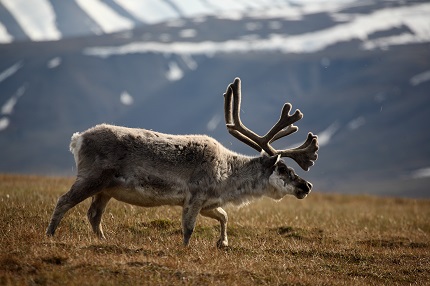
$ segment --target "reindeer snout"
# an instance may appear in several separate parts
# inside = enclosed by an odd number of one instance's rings
[[[312,184],[306,181],[304,181],[299,187],[299,189],[297,193],[296,192],[296,197],[300,199],[304,199],[311,191],[312,187]]]

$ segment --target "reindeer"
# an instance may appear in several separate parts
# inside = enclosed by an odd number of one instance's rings
[[[92,201],[87,214],[90,223],[95,234],[101,239],[105,239],[101,224],[102,216],[111,197],[130,204],[146,207],[152,207],[164,205],[177,205],[183,207],[182,214],[183,244],[187,247],[194,229],[198,214],[218,220],[222,229],[217,244],[219,248],[228,246],[227,229],[228,216],[222,207],[228,204],[241,205],[264,195],[278,201],[286,195],[293,195],[299,199],[305,198],[311,190],[312,184],[299,177],[292,168],[288,167],[280,157],[289,157],[296,161],[300,167],[306,171],[312,166],[317,158],[318,145],[317,136],[309,133],[305,142],[299,147],[283,150],[276,150],[269,144],[298,130],[293,124],[302,118],[303,114],[298,109],[290,116],[291,104],[287,103],[283,106],[280,118],[265,136],[260,136],[244,126],[240,119],[241,91],[241,80],[237,78],[228,87],[224,96],[225,121],[228,130],[233,136],[261,153],[259,157],[250,157],[236,153],[226,148],[213,138],[205,135],[170,135],[143,129],[128,128],[104,124],[98,125],[83,132],[73,134],[70,147],[77,165],[77,178],[70,190],[59,198],[46,232],[47,236],[53,236],[58,225],[67,211],[91,196]]]

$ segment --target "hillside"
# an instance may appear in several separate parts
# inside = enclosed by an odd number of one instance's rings
[[[292,7],[280,0],[278,9],[268,9],[265,0],[252,9],[238,7],[235,13],[228,14],[215,9],[198,15],[189,12],[167,19],[151,22],[134,22],[132,29],[121,29],[95,34],[84,32],[71,35],[59,28],[61,36],[54,41],[20,39],[0,46],[0,172],[74,175],[74,163],[68,147],[71,134],[102,122],[150,129],[175,134],[203,133],[214,137],[228,147],[242,153],[258,155],[229,135],[223,123],[222,95],[227,85],[238,75],[243,81],[242,119],[247,126],[259,133],[265,133],[278,118],[282,104],[287,101],[304,113],[304,118],[297,123],[301,131],[276,145],[282,149],[303,141],[308,131],[318,134],[321,147],[317,163],[309,173],[300,173],[322,191],[354,192],[413,197],[429,197],[430,136],[424,122],[430,122],[430,80],[429,21],[426,16],[430,5],[424,1],[375,1],[359,4],[354,1],[335,1],[330,5],[303,4]],[[58,26],[67,27],[65,20],[56,12]],[[58,3],[54,11],[62,11]],[[182,7],[181,11],[190,11],[188,7]]]

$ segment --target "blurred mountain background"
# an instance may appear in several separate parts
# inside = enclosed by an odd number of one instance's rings
[[[318,163],[308,172],[301,172],[293,161],[286,159],[301,175],[313,183],[317,191],[430,198],[430,3],[426,1],[376,0],[361,1],[345,0],[320,1],[316,0],[240,1],[199,0],[193,1],[165,0],[0,0],[0,172],[54,175],[74,175],[76,170],[72,155],[68,150],[71,135],[102,122],[178,134],[202,133],[210,135],[232,150],[249,155],[258,155],[255,151],[230,136],[225,128],[223,116],[223,94],[227,86],[237,76],[242,79],[242,119],[248,127],[263,135],[277,120],[284,102],[290,102],[304,113],[304,118],[296,123],[300,131],[275,143],[277,148],[285,148],[304,142],[308,130],[319,136],[320,147]]]

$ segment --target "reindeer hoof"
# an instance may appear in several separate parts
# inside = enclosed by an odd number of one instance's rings
[[[45,233],[47,237],[48,236],[49,237],[53,237],[55,232],[56,231],[51,229],[53,228],[48,227]]]
[[[221,239],[217,241],[217,248],[221,249],[227,247],[228,247],[228,241],[227,239],[223,240],[222,241]]]

